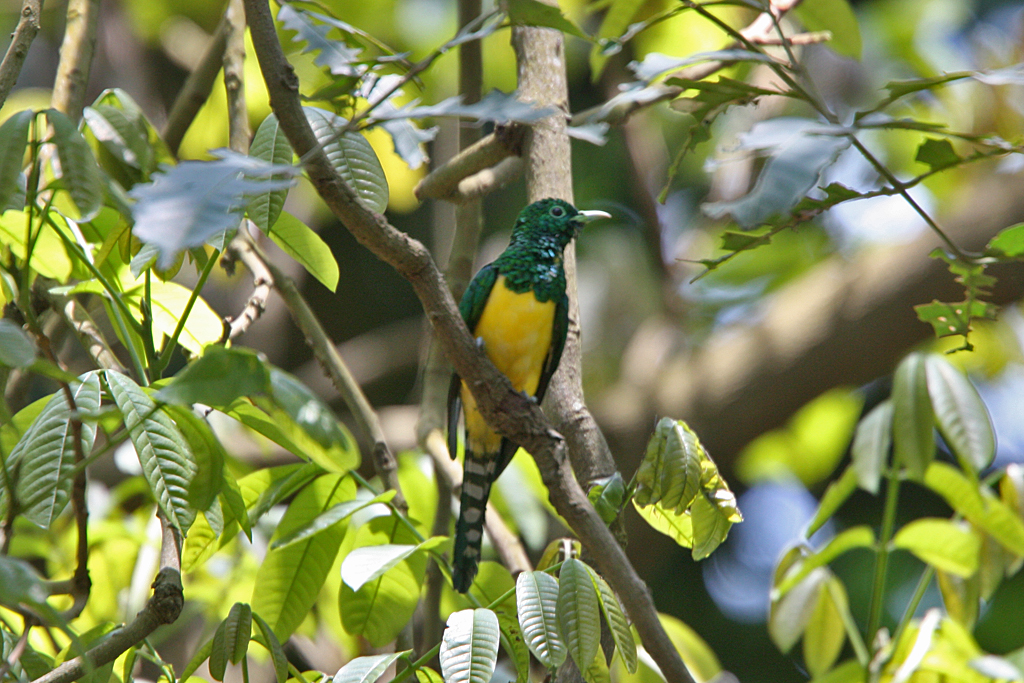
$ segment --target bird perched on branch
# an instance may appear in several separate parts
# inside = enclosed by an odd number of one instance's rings
[[[508,247],[495,261],[479,270],[460,301],[460,312],[474,338],[497,368],[508,377],[515,389],[541,401],[560,360],[568,330],[568,300],[563,262],[564,250],[588,221],[611,216],[603,211],[581,211],[560,199],[544,199],[529,205],[518,215]],[[460,516],[457,522],[453,557],[453,588],[466,593],[476,575],[479,562],[485,509],[492,484],[511,460],[518,446],[495,432],[485,423],[470,392],[457,374],[452,379],[448,403],[449,450],[454,459],[456,453],[458,420],[461,404],[465,413],[465,454]]]

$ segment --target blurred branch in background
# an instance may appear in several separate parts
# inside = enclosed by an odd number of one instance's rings
[[[11,38],[11,42],[0,65],[0,107],[2,107],[20,75],[28,50],[40,29],[40,16],[42,9],[42,0],[24,0],[17,26]]]
[[[51,106],[66,114],[74,121],[80,120],[85,103],[86,92],[96,44],[96,30],[99,16],[100,0],[69,0],[67,8],[67,20],[54,87]]]

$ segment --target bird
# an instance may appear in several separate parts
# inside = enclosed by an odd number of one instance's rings
[[[563,265],[564,251],[588,221],[612,217],[604,211],[581,211],[562,199],[548,198],[534,202],[522,210],[514,225],[508,246],[498,258],[478,271],[461,299],[459,311],[476,342],[492,362],[510,381],[514,388],[540,403],[561,359],[569,323],[566,276]],[[518,445],[494,432],[484,421],[470,392],[457,373],[452,376],[448,399],[448,446],[453,459],[456,455],[460,407],[464,413],[464,473],[453,553],[452,581],[454,589],[463,594],[470,588],[478,570],[486,505],[492,485],[518,450]]]

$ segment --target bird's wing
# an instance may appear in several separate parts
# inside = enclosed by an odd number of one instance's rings
[[[549,349],[539,380],[536,396],[538,404],[542,401],[550,381],[558,366],[566,342],[568,329],[568,296],[564,293],[556,305],[551,341]]]
[[[473,279],[464,294],[459,305],[460,313],[471,333],[473,334],[498,276],[498,270],[493,263],[482,268]],[[457,451],[457,428],[461,404],[461,379],[457,374],[453,374],[448,397],[448,444],[451,457],[455,459]]]

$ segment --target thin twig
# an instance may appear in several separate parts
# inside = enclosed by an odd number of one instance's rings
[[[12,36],[11,42],[0,65],[0,106],[1,108],[17,81],[30,47],[40,28],[40,17],[42,9],[42,0],[23,0],[19,21]]]
[[[67,19],[51,103],[53,107],[64,113],[76,122],[80,119],[84,108],[86,92],[95,46],[100,4],[100,0],[69,0],[67,10]]]
[[[241,313],[233,318],[226,319],[225,334],[225,340],[234,340],[246,332],[251,325],[265,312],[268,300],[273,287],[273,277],[260,259],[251,259],[246,264],[253,277],[254,288]],[[235,237],[224,259],[233,258],[239,249],[244,249],[244,237]]]
[[[142,642],[161,625],[173,623],[179,616],[184,603],[180,571],[181,536],[163,515],[159,513],[162,529],[161,568],[152,585],[153,594],[131,624],[113,632],[98,645],[82,655],[67,661],[48,673],[36,679],[33,683],[70,683],[82,677],[91,668],[96,668],[113,661],[130,648]]]
[[[104,336],[84,307],[73,299],[68,299],[63,308],[65,319],[78,336],[83,345],[97,366],[101,368],[114,370],[123,374],[127,374],[126,370],[117,358]],[[55,304],[54,308],[60,308]]]
[[[163,139],[172,153],[177,155],[181,142],[200,109],[210,96],[217,76],[223,64],[228,34],[231,29],[225,12],[198,65],[186,80],[171,108],[167,122],[162,133]]]
[[[387,488],[394,490],[397,494],[392,503],[405,513],[408,509],[402,493],[397,474],[397,462],[387,443],[379,418],[315,315],[292,280],[264,256],[250,240],[242,239],[232,243],[231,247],[237,258],[249,267],[251,262],[255,268],[268,272],[274,288],[278,291],[319,362],[327,373],[353,415],[359,434],[371,443],[371,456],[376,471]]]

